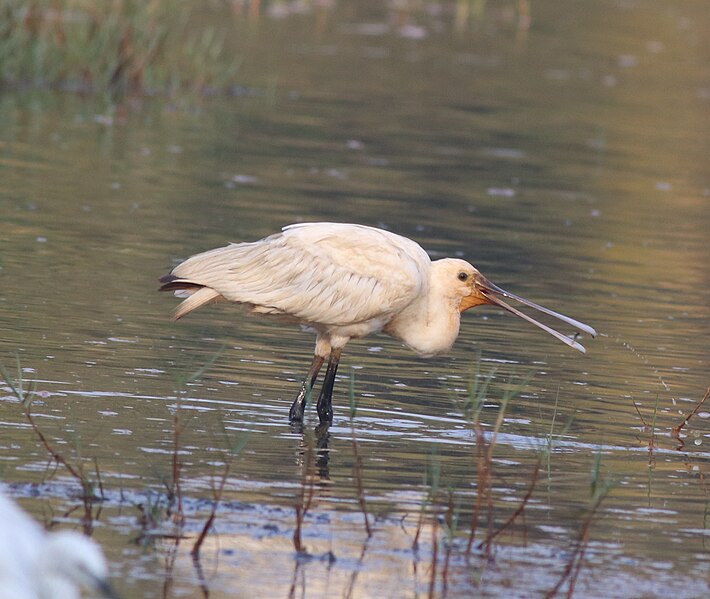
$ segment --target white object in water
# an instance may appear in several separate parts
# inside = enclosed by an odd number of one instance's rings
[[[80,599],[82,588],[96,592],[106,597],[118,597],[107,582],[108,567],[101,549],[97,543],[80,533],[69,531],[47,532],[13,501],[0,491],[0,599]]]

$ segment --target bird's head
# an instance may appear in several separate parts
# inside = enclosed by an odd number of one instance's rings
[[[504,290],[491,282],[472,265],[464,260],[454,259],[438,260],[439,268],[448,280],[446,284],[452,295],[459,301],[458,308],[461,313],[471,308],[485,304],[498,306],[504,309],[544,330],[566,344],[584,353],[584,347],[573,339],[555,330],[511,306],[501,298],[511,299],[553,317],[574,327],[577,331],[586,333],[594,337],[597,333],[592,327]]]

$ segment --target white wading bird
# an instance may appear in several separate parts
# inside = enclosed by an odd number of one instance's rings
[[[80,599],[81,588],[96,592],[110,598],[118,597],[107,582],[108,570],[103,553],[97,544],[86,536],[72,531],[46,532],[41,526],[10,499],[0,492],[0,598],[5,599]]]
[[[278,316],[305,326],[316,333],[315,354],[310,369],[290,410],[290,421],[302,421],[307,398],[326,357],[329,363],[317,406],[320,422],[332,421],[331,399],[335,375],[342,350],[350,339],[383,332],[401,341],[422,357],[432,357],[448,351],[458,336],[461,312],[482,304],[497,305],[543,329],[571,347],[584,352],[580,344],[512,307],[501,298],[512,299],[567,323],[579,331],[595,337],[596,331],[589,326],[505,291],[489,281],[467,261],[449,258],[432,261],[422,247],[412,240],[384,230],[355,224],[306,223],[287,226],[281,232],[255,242],[235,243],[190,257],[160,279],[162,291],[172,291],[184,300],[173,313],[174,321],[205,304],[224,299],[249,306],[254,313]]]

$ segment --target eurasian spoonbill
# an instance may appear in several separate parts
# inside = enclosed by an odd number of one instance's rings
[[[326,374],[316,406],[321,423],[333,420],[331,402],[334,380],[342,350],[350,339],[383,332],[401,341],[422,357],[436,356],[449,350],[458,336],[461,312],[482,304],[496,305],[539,327],[573,348],[585,352],[579,343],[512,307],[503,298],[514,300],[566,323],[578,331],[595,337],[596,331],[589,326],[508,292],[493,284],[465,260],[448,258],[432,261],[421,246],[408,238],[381,229],[355,224],[329,223],[302,223],[284,227],[281,232],[255,242],[235,243],[192,256],[161,278],[161,291],[172,291],[184,300],[173,313],[174,321],[204,305],[223,299],[249,306],[252,312],[279,317],[302,325],[316,334],[315,354],[310,369],[290,410],[290,421],[303,421],[305,403],[324,361],[328,359]]]

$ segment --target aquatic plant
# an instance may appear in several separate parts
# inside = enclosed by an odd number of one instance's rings
[[[314,450],[313,443],[310,442],[306,444],[299,491],[294,505],[296,520],[292,538],[294,547],[298,555],[307,555],[307,550],[303,544],[302,537],[303,522],[311,507],[314,495]]]
[[[479,354],[476,366],[468,385],[468,391],[462,406],[462,412],[473,431],[475,440],[476,461],[477,491],[472,511],[470,529],[466,549],[467,557],[471,553],[483,507],[485,506],[487,515],[487,540],[481,545],[488,556],[491,548],[491,540],[496,536],[493,531],[492,461],[498,433],[504,420],[508,402],[520,394],[528,384],[532,376],[532,371],[516,381],[513,377],[509,378],[498,401],[498,413],[492,429],[488,436],[484,433],[480,418],[481,411],[488,396],[488,389],[496,371],[495,367],[484,375],[481,370],[481,359]],[[538,464],[535,469],[530,495],[537,479]]]
[[[366,500],[364,491],[363,476],[363,466],[362,457],[359,451],[359,447],[355,433],[354,420],[357,410],[357,405],[355,397],[355,379],[354,370],[351,370],[349,382],[349,413],[351,429],[351,439],[354,457],[353,471],[356,488],[358,502],[364,518],[364,524],[368,537],[372,536],[372,531],[369,520]]]
[[[182,418],[181,407],[181,399],[185,394],[185,390],[189,384],[199,380],[212,365],[216,362],[227,346],[223,344],[217,351],[213,352],[201,366],[195,368],[194,357],[190,357],[185,364],[181,364],[176,367],[174,376],[176,387],[176,403],[172,413],[172,445],[170,478],[163,481],[167,491],[168,501],[168,515],[172,517],[176,524],[182,525],[184,519],[182,503],[181,476],[182,465],[179,459],[181,438],[187,424]]]
[[[140,530],[139,534],[133,540],[134,543],[141,545],[151,544],[158,535],[154,535],[154,531],[159,529],[168,518],[168,512],[170,503],[167,495],[160,492],[156,492],[149,488],[144,492],[145,500],[134,504],[134,507],[139,511],[138,523]]]
[[[459,507],[455,502],[455,489],[449,487],[448,492],[447,510],[444,515],[444,528],[446,535],[446,543],[444,561],[441,574],[442,584],[442,596],[447,595],[449,569],[452,552],[457,531],[459,516]]]
[[[202,93],[225,86],[238,70],[239,59],[229,53],[225,46],[225,34],[197,18],[205,3],[182,1],[178,7],[166,0],[120,0],[89,2],[85,0],[35,0],[28,2],[21,0],[0,0],[0,83],[12,87],[51,87],[83,93],[107,94],[115,98],[128,94],[173,94],[186,91]]]
[[[36,384],[33,380],[27,388],[23,376],[23,372],[19,356],[16,353],[16,360],[17,374],[14,380],[7,372],[4,366],[0,364],[0,375],[21,404],[24,414],[33,432],[49,455],[50,461],[63,468],[74,478],[79,482],[82,490],[81,496],[88,515],[90,515],[92,502],[101,498],[96,495],[96,486],[85,470],[81,456],[78,462],[71,461],[52,444],[47,436],[38,426],[32,414],[33,403],[37,397]],[[97,462],[94,457],[92,461],[97,478],[99,489],[103,497],[103,486],[101,481]],[[77,453],[79,454],[79,442],[77,437],[76,443]]]
[[[671,434],[672,438],[677,439],[680,443],[679,449],[683,449],[684,443],[680,436],[682,430],[699,411],[700,409],[710,397],[710,387],[709,387],[700,401],[688,414],[684,416],[680,423],[672,428]],[[655,422],[655,415],[654,420]]]
[[[419,540],[428,508],[433,505],[438,494],[441,474],[441,464],[437,454],[432,452],[429,457],[428,467],[424,470],[422,487],[427,490],[422,498],[417,525],[412,544],[412,549],[416,552],[419,547]]]
[[[192,548],[191,553],[193,560],[198,561],[201,546],[216,520],[217,510],[222,498],[225,486],[232,467],[233,460],[242,450],[246,446],[248,438],[247,435],[241,435],[235,439],[228,433],[223,423],[223,436],[227,446],[227,450],[223,470],[217,483],[213,479],[212,486],[211,510],[208,517]]]
[[[539,458],[532,472],[529,488],[523,497],[518,506],[505,522],[495,530],[488,533],[485,539],[481,543],[479,547],[483,548],[486,553],[489,554],[492,541],[501,533],[514,523],[517,518],[522,514],[529,501],[532,496],[538,480],[541,462]]]
[[[590,502],[585,515],[581,522],[579,533],[562,574],[554,587],[545,595],[546,599],[550,599],[556,595],[567,580],[567,598],[569,599],[573,596],[574,588],[582,566],[589,539],[591,526],[602,503],[616,483],[612,477],[602,475],[602,453],[600,445],[595,455],[592,465],[590,484]]]

